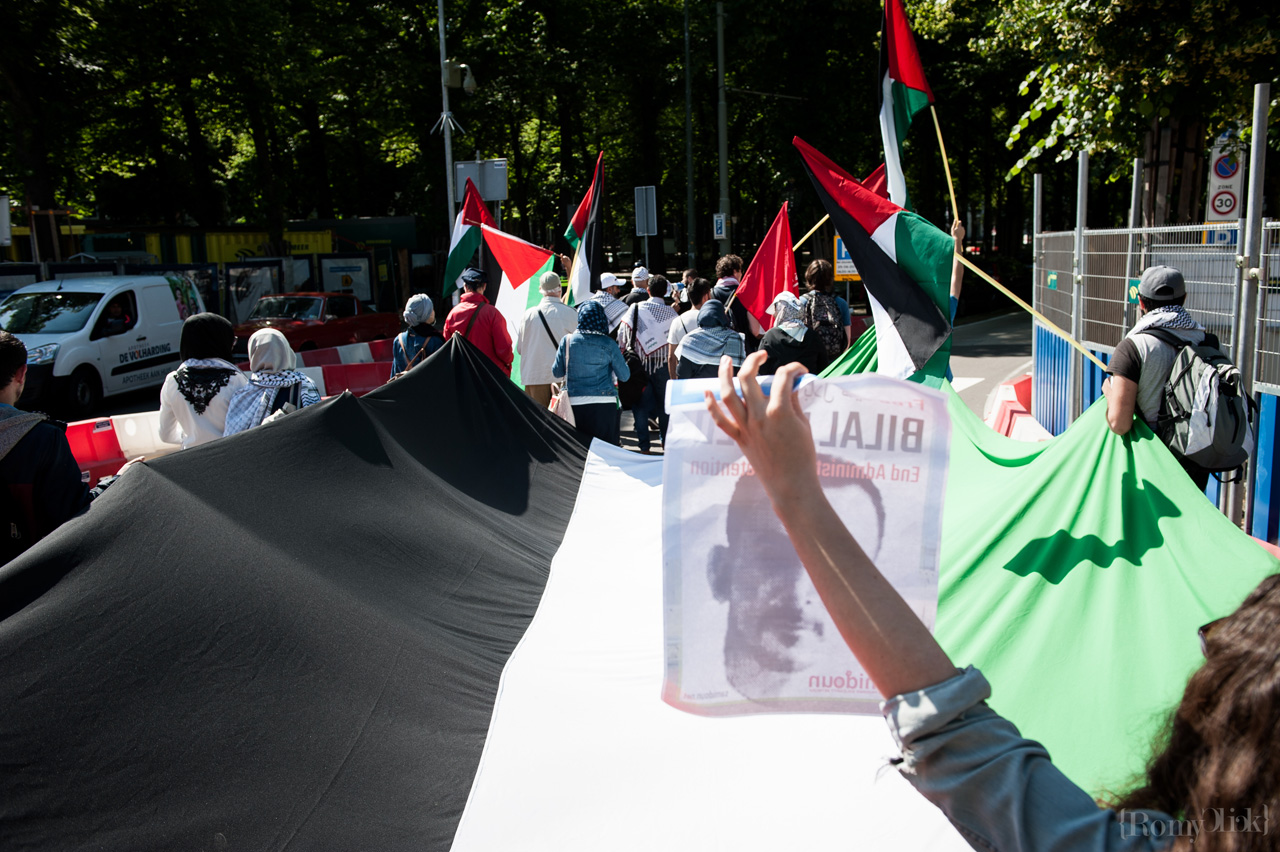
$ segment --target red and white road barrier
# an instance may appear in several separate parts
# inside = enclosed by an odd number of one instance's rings
[[[180,445],[163,442],[159,437],[159,411],[152,411],[73,422],[67,426],[67,438],[81,471],[82,480],[94,485],[100,477],[115,474],[127,460],[141,456],[151,460],[180,449]],[[322,397],[339,395],[347,390],[360,397],[386,383],[392,372],[392,339],[297,353],[301,363],[298,369],[313,381]],[[238,366],[247,371],[246,363]]]
[[[996,404],[985,420],[986,424],[995,431],[1008,437],[1023,441],[1032,442],[1047,440],[1053,437],[1030,413],[1032,376],[1028,374],[1016,380],[1004,383],[999,387]]]

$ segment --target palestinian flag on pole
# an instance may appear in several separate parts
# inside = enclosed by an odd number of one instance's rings
[[[446,264],[443,287],[443,297],[448,300],[453,290],[460,287],[459,278],[461,274],[468,266],[481,243],[480,224],[496,225],[472,180],[467,177],[463,205],[456,217]]]
[[[768,309],[777,295],[786,289],[798,296],[798,288],[792,238],[785,201],[747,269],[736,292],[736,298],[767,329],[772,327],[774,319]]]
[[[869,191],[834,162],[797,137],[793,140],[803,159],[810,178],[862,278],[874,316],[878,343],[879,372],[904,379],[921,370],[941,377],[947,365],[951,327],[947,317],[951,265],[954,246],[952,238],[921,217]]]
[[[598,289],[599,276],[604,270],[603,233],[603,151],[598,157],[591,186],[575,213],[565,234],[566,239],[577,249],[569,276],[569,290],[573,303],[580,304],[590,298],[593,290]]]
[[[599,152],[598,158],[592,182],[574,214],[564,234],[565,238],[576,250],[579,246],[586,229],[591,207],[602,172],[603,152]]]
[[[502,269],[502,276],[495,304],[506,321],[513,345],[517,340],[524,314],[528,308],[536,306],[541,300],[538,278],[553,267],[555,256],[553,252],[527,242],[486,224],[481,226],[485,244]],[[512,380],[522,387],[519,368],[519,353],[513,348]]]
[[[914,117],[935,101],[925,77],[913,36],[901,0],[884,0],[884,13],[880,59],[880,106],[879,115],[886,161],[885,165],[890,199],[903,208],[910,208],[902,165],[902,145]]]

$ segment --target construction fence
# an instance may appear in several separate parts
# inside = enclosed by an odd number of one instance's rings
[[[1218,339],[1222,349],[1244,372],[1248,364],[1259,415],[1256,427],[1258,446],[1244,495],[1246,531],[1275,544],[1280,538],[1280,484],[1273,475],[1273,465],[1280,463],[1277,439],[1280,420],[1280,221],[1263,221],[1256,311],[1250,317],[1240,317],[1241,281],[1247,279],[1240,243],[1244,222],[1035,233],[1033,304],[1047,319],[1069,333],[1105,363],[1138,319],[1137,288],[1141,272],[1152,265],[1167,265],[1181,270],[1187,285],[1186,309]],[[1084,408],[1099,400],[1105,373],[1037,321],[1034,333],[1033,415],[1053,434],[1061,434]],[[1219,503],[1221,486],[1211,478],[1207,497]],[[1241,352],[1241,341],[1251,336],[1255,344]]]

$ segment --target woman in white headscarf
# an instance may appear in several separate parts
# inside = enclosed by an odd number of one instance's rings
[[[258,426],[268,417],[280,411],[286,412],[307,407],[320,401],[321,397],[315,385],[309,377],[294,369],[295,355],[283,334],[276,329],[264,328],[254,333],[249,339],[248,348],[251,370],[247,385],[236,393],[228,406],[225,435],[230,435]]]
[[[825,354],[822,343],[817,334],[811,333],[803,321],[800,302],[794,294],[784,289],[774,300],[769,309],[774,318],[774,326],[763,336],[759,348],[768,355],[768,359],[758,372],[763,375],[772,375],[784,364],[796,362],[803,364],[810,373],[817,374],[824,365]]]
[[[393,364],[390,376],[395,376],[428,357],[444,344],[444,336],[434,327],[435,313],[434,305],[430,297],[423,294],[415,294],[409,298],[403,313],[404,320],[409,329],[397,336],[393,342]]]

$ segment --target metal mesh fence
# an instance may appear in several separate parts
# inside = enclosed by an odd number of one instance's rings
[[[1255,386],[1259,384],[1269,385],[1272,392],[1280,392],[1280,222],[1264,222],[1262,234],[1262,245],[1260,289],[1258,302]]]
[[[1167,265],[1181,270],[1187,286],[1187,309],[1195,319],[1216,335],[1224,351],[1237,362],[1233,325],[1237,309],[1239,271],[1236,265],[1238,227],[1234,223],[1220,223],[1211,225],[1171,226],[1143,230],[1143,249],[1137,271],[1153,265]]]
[[[1040,233],[1038,240],[1033,297],[1035,307],[1048,319],[1067,331],[1071,330],[1072,311],[1074,236],[1073,232]]]
[[[1128,230],[1104,230],[1084,232],[1084,277],[1081,298],[1082,323],[1081,332],[1082,341],[1094,349],[1112,350],[1124,336],[1130,322],[1126,309],[1126,293],[1138,238]]]
[[[1217,336],[1224,349],[1234,357],[1233,325],[1237,301],[1237,225],[1230,223],[1203,225],[1164,226],[1160,228],[1092,230],[1084,232],[1084,279],[1081,294],[1081,340],[1096,350],[1109,351],[1115,347],[1137,320],[1136,291],[1131,303],[1130,290],[1146,267],[1165,264],[1181,270],[1187,285],[1187,310]],[[1056,263],[1069,270],[1071,263],[1071,233],[1042,234],[1042,238],[1061,238],[1066,252]],[[1062,327],[1069,330],[1071,309],[1068,288]],[[1275,293],[1276,334],[1280,336],[1280,292]]]

